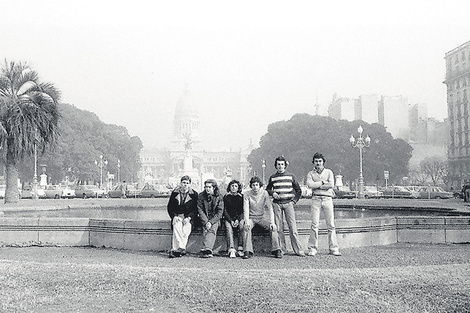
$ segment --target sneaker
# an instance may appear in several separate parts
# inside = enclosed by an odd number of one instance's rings
[[[179,256],[183,256],[186,255],[186,250],[182,248],[178,248],[176,252],[179,253]]]
[[[252,258],[253,254],[253,253],[246,251],[242,254],[244,254],[242,258],[244,259],[248,259]]]
[[[317,250],[315,249],[309,249],[308,254],[308,256],[315,256],[317,254]]]
[[[278,249],[280,250],[276,250],[275,253],[275,258],[282,258],[283,255],[282,250]]]
[[[330,253],[328,254],[335,256],[341,256],[342,254],[338,251],[330,251]]]
[[[238,251],[237,252],[237,256],[242,257],[244,256],[244,252],[240,250]]]
[[[236,258],[236,251],[234,249],[230,249],[229,254],[229,258]]]
[[[304,251],[299,251],[299,253],[297,255],[301,257],[305,257],[306,255]]]

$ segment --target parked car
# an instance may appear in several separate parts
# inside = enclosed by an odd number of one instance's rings
[[[33,192],[34,194],[33,187],[31,186],[26,186],[20,192],[20,198],[23,199],[32,199],[33,197]],[[39,186],[37,186],[37,194],[38,198],[44,198],[46,197],[45,192],[43,188]]]
[[[125,198],[127,197],[126,192],[126,186],[121,184],[118,185],[113,188],[113,189],[108,191],[108,197],[111,198]]]
[[[419,197],[419,193],[417,191],[413,191],[403,186],[389,186],[383,190],[383,197],[386,198],[413,198],[415,199]]]
[[[126,192],[126,197],[131,198],[136,198],[141,197],[141,190],[136,188],[134,185],[127,185]]]
[[[146,185],[141,191],[141,196],[145,198],[167,197],[171,196],[171,190],[166,187],[162,185],[155,185],[157,186],[150,185]]]
[[[73,189],[68,186],[62,186],[62,198],[74,198],[76,196],[75,193],[74,189]]]
[[[376,186],[364,186],[364,190],[363,192],[364,198],[368,199],[371,198],[379,198],[383,197],[383,192],[379,190],[378,189]]]
[[[94,198],[103,196],[104,192],[104,191],[99,188],[98,186],[92,185],[77,185],[74,190],[75,194],[76,197],[81,198]]]
[[[63,190],[60,185],[47,185],[44,190],[45,192],[45,197],[51,199],[58,199],[62,198]]]
[[[350,199],[358,197],[356,191],[351,191],[349,187],[350,186],[336,186],[333,189],[335,193],[337,198],[346,198]]]
[[[422,186],[419,191],[419,198],[424,199],[446,199],[453,198],[453,193],[445,191],[441,187],[435,186]]]

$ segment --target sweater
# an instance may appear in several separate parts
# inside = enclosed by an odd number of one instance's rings
[[[296,180],[295,176],[292,173],[286,172],[281,173],[277,172],[270,176],[268,184],[266,188],[270,196],[273,196],[273,192],[279,194],[280,198],[278,199],[273,199],[274,203],[284,204],[292,201],[295,203],[300,199],[302,191],[299,184]]]

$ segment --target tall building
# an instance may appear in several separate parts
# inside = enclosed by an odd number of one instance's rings
[[[356,119],[355,113],[356,111],[356,104],[357,100],[348,98],[336,98],[334,95],[333,100],[328,109],[328,115],[333,118],[338,120],[342,119],[352,121]]]
[[[446,70],[445,83],[447,87],[447,101],[449,125],[449,136],[448,156],[449,164],[449,180],[452,185],[458,186],[466,180],[470,180],[470,148],[469,111],[468,94],[470,79],[470,40],[445,54]]]
[[[406,97],[400,96],[382,96],[379,105],[378,109],[379,117],[379,123],[386,127],[387,131],[391,133],[394,138],[400,138],[408,140],[409,136],[408,113],[408,102]]]
[[[359,108],[358,119],[362,120],[370,124],[379,122],[378,117],[379,116],[378,111],[379,103],[379,99],[377,94],[373,94],[369,95],[363,95],[359,96]]]

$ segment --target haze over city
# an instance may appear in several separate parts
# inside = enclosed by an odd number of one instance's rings
[[[60,1],[6,1],[2,2],[0,43],[3,59],[25,61],[40,74],[41,80],[53,82],[62,92],[62,102],[96,113],[103,122],[125,126],[132,136],[140,136],[146,148],[167,146],[171,139],[175,106],[185,87],[190,90],[192,103],[198,108],[201,120],[201,131],[206,149],[245,148],[251,139],[255,147],[271,122],[288,119],[296,113],[314,114],[316,101],[321,107],[321,114],[325,115],[334,93],[341,97],[356,98],[362,94],[401,95],[407,97],[410,104],[426,102],[429,116],[441,120],[447,117],[444,53],[470,40],[468,24],[469,1],[340,1],[319,4],[307,1],[280,2],[256,1],[221,2],[217,1],[137,1],[127,2],[93,1],[68,2]]]

